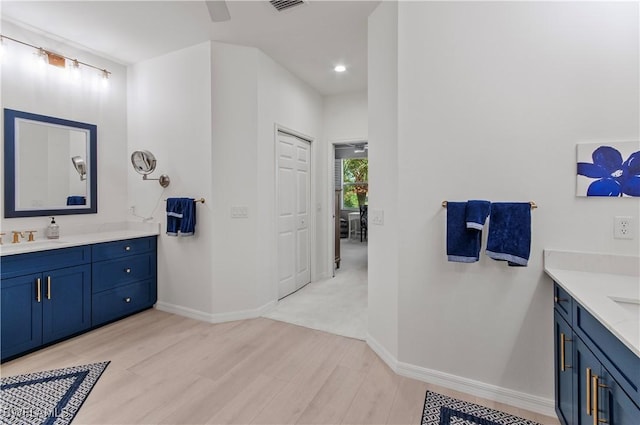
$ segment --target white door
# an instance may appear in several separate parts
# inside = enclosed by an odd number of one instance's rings
[[[310,282],[310,246],[309,223],[310,195],[310,142],[278,132],[277,141],[277,153],[278,247],[278,298],[282,298]]]

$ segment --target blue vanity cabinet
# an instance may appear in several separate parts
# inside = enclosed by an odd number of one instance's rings
[[[3,256],[0,269],[0,315],[1,361],[8,359],[151,307],[155,304],[157,297],[157,236],[151,236],[75,247]]]
[[[640,398],[638,397],[640,385],[640,359],[596,319],[577,301],[572,299],[555,283],[556,296],[554,309],[555,359],[555,375],[556,411],[562,425],[596,425],[606,423],[610,425],[640,425]],[[558,292],[567,301],[559,302]],[[567,306],[571,307],[568,315]]]
[[[92,321],[94,326],[106,323],[153,306],[157,300],[157,239],[156,236],[97,244],[92,246],[93,263],[92,268],[93,275],[92,302]]]
[[[0,314],[1,356],[3,360],[7,358],[88,329],[91,325],[91,284],[90,251],[87,246],[70,248],[2,257],[2,264],[0,288],[1,309]]]

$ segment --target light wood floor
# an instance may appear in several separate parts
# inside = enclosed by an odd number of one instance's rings
[[[396,375],[361,341],[263,318],[214,325],[154,310],[150,310],[1,365],[2,376],[7,376],[110,360],[110,364],[74,420],[75,424],[139,423],[190,424],[420,424],[425,390],[429,389],[505,411],[546,424],[557,424],[557,420],[429,385]]]

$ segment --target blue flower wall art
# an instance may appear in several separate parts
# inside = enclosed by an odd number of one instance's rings
[[[640,142],[623,142],[621,143],[599,144],[579,144],[577,151],[577,196],[640,197]]]

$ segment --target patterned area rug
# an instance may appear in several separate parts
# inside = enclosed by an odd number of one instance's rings
[[[518,417],[499,411],[432,392],[427,390],[423,412],[422,425],[541,425],[535,422]]]
[[[0,398],[1,403],[0,412],[0,423],[5,424],[28,425],[42,424],[53,425],[70,424],[109,362],[92,364],[15,376],[1,379]]]

